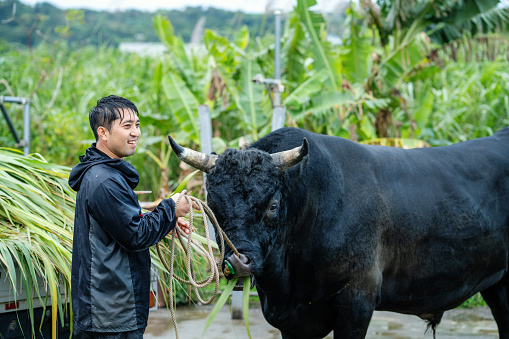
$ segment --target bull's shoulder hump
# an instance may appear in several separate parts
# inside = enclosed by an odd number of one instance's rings
[[[252,147],[266,151],[270,153],[282,151],[294,148],[301,145],[306,138],[312,148],[314,144],[320,148],[338,147],[337,146],[342,143],[355,143],[350,140],[335,136],[331,136],[312,132],[303,129],[288,127],[284,127],[270,133],[253,144]]]
[[[509,127],[505,127],[497,131],[494,135],[496,137],[504,138],[508,138],[509,140]]]

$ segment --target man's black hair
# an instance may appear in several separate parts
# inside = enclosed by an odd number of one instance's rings
[[[91,128],[97,142],[98,138],[97,129],[101,126],[105,127],[110,132],[112,125],[115,120],[120,118],[121,122],[124,118],[124,109],[134,111],[138,116],[138,110],[134,103],[129,100],[119,96],[111,95],[106,97],[99,99],[96,106],[89,111],[89,120]]]

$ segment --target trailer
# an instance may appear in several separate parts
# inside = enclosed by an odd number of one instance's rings
[[[27,294],[25,288],[25,284],[19,269],[16,265],[16,289],[13,284],[12,280],[6,267],[0,264],[0,338],[10,338],[14,339],[23,338],[53,338],[52,333],[52,312],[50,292],[47,284],[42,277],[37,277],[37,282],[33,284],[32,292]],[[70,309],[69,298],[63,292],[58,299],[62,301],[63,323],[62,323],[60,314],[57,314],[57,338],[70,338],[71,332]],[[33,315],[30,314],[30,305],[32,303]]]

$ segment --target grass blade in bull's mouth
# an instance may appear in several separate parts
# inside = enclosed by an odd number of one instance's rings
[[[238,278],[233,278],[235,279],[230,280],[227,285],[222,292],[220,297],[216,304],[212,310],[207,320],[203,333],[204,334],[212,323],[216,316],[224,305],[228,300],[230,295],[232,292],[234,287],[238,280]]]
[[[243,313],[244,321],[249,339],[253,339],[251,337],[249,326],[249,301],[251,286],[251,281],[252,281],[250,276],[243,278],[243,296],[242,300],[243,308]]]
[[[229,280],[227,285],[222,292],[220,297],[216,304],[212,310],[208,318],[203,332],[204,335],[221,309],[228,300],[233,290],[234,290],[238,287],[240,288],[236,290],[243,290],[243,296],[242,300],[244,321],[246,328],[248,336],[251,339],[251,336],[249,326],[249,303],[250,291],[253,287],[254,283],[254,277],[249,276],[244,278],[236,278]]]

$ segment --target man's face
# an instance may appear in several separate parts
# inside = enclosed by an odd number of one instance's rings
[[[134,111],[123,109],[124,118],[121,122],[120,118],[116,119],[113,123],[110,131],[103,127],[99,127],[99,129],[103,128],[103,130],[99,131],[99,139],[97,144],[101,143],[101,147],[98,146],[98,148],[112,158],[121,158],[130,156],[135,153],[138,141],[141,135],[139,125],[140,127],[140,121]]]

